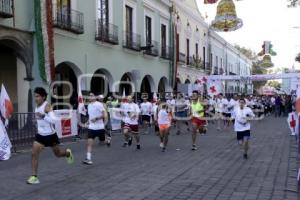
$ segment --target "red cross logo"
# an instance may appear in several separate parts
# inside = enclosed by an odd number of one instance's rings
[[[210,89],[211,93],[216,93],[217,92],[215,86],[211,86]]]
[[[295,133],[296,121],[294,118],[294,115],[292,115],[292,120],[290,122],[290,127],[293,128],[293,129]]]

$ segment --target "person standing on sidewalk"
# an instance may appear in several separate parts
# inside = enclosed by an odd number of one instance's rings
[[[72,164],[74,160],[71,149],[62,150],[59,146],[59,140],[54,128],[55,116],[51,106],[46,100],[47,96],[47,91],[43,88],[37,87],[34,91],[34,96],[37,106],[35,110],[35,114],[37,122],[37,133],[35,137],[35,140],[32,147],[32,175],[28,178],[27,183],[30,184],[39,184],[40,182],[37,175],[38,171],[39,156],[41,152],[44,147],[51,147],[53,152],[56,157],[66,157],[68,164]]]
[[[90,103],[88,106],[88,114],[89,118],[88,123],[88,134],[87,149],[87,153],[86,158],[83,162],[84,164],[91,165],[93,164],[91,157],[92,157],[92,149],[94,142],[95,138],[98,137],[101,143],[105,141],[105,134],[106,134],[104,122],[107,121],[107,114],[106,110],[103,105],[103,104],[96,100],[95,94],[91,93],[90,94]]]
[[[232,118],[236,119],[235,120],[234,129],[237,134],[237,139],[239,144],[243,149],[244,153],[243,155],[244,159],[247,159],[248,157],[249,144],[250,136],[250,128],[251,128],[250,124],[250,120],[255,117],[255,116],[251,108],[248,107],[247,108],[245,99],[241,98],[239,101],[239,107],[238,107],[234,110]]]

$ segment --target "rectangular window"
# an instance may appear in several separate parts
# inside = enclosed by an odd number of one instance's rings
[[[198,43],[196,43],[195,48],[195,57],[198,58],[199,58],[199,51],[198,47],[199,49]]]
[[[187,65],[191,64],[189,63],[190,51],[190,41],[188,38],[186,41],[186,53],[187,63],[186,61]]]
[[[57,0],[57,16],[56,16],[59,21],[65,24],[71,24],[71,0]]]
[[[203,62],[205,65],[206,61],[206,49],[207,48],[203,47]]]
[[[109,22],[109,0],[97,0],[99,1],[98,8],[98,18],[101,24],[108,24]]]
[[[161,25],[161,46],[164,50],[165,49],[167,45],[165,44],[167,44],[166,33],[166,25],[162,24]]]
[[[126,25],[125,29],[126,27],[126,32],[128,33],[132,33],[133,31],[133,8],[130,7],[126,5]]]
[[[146,16],[145,19],[145,25],[146,31],[145,29],[146,33],[146,43],[147,45],[151,45],[152,41],[152,19],[150,17]]]

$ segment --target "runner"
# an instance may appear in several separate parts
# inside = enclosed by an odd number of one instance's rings
[[[108,98],[108,103],[109,105],[106,104],[104,100],[104,96],[103,95],[99,95],[98,98],[99,101],[103,106],[106,112],[105,129],[105,142],[108,147],[110,147],[112,138],[111,131],[110,117],[109,112],[111,108],[111,101],[110,103],[111,98]],[[100,144],[102,141],[101,142],[99,137]]]
[[[148,100],[147,98],[143,98],[143,103],[141,103],[140,108],[142,116],[142,124],[143,128],[146,128],[145,134],[149,134],[150,130],[149,131],[151,119],[152,107],[152,105]]]
[[[28,184],[39,184],[40,182],[37,175],[38,171],[39,156],[41,152],[44,147],[51,147],[53,152],[56,157],[66,157],[68,164],[72,164],[74,160],[71,149],[61,150],[59,147],[59,140],[57,135],[54,129],[55,118],[54,113],[50,104],[46,101],[47,95],[47,91],[43,88],[39,88],[39,87],[35,89],[34,93],[35,97],[35,101],[37,105],[35,112],[37,123],[37,134],[36,134],[32,149],[32,174],[27,181]]]
[[[255,116],[251,109],[250,108],[246,106],[246,102],[245,99],[241,98],[239,101],[240,106],[235,109],[234,114],[232,117],[235,119],[234,129],[237,133],[237,139],[239,144],[239,146],[240,144],[244,151],[243,157],[246,159],[248,158],[248,154],[250,135],[250,122],[249,120]]]
[[[238,96],[236,95],[234,95],[233,98],[230,99],[228,106],[228,110],[230,113],[230,119],[231,117],[232,116],[234,111],[239,105]],[[234,121],[233,119],[233,123],[234,125]]]
[[[159,126],[160,140],[161,142],[160,147],[162,148],[162,152],[165,152],[168,142],[168,138],[171,125],[172,119],[172,117],[171,112],[168,111],[168,107],[165,101],[162,101],[159,107],[160,107],[157,117],[157,121]]]
[[[140,110],[137,104],[133,102],[133,100],[131,96],[128,97],[128,102],[127,104],[123,104],[121,108],[122,110],[122,114],[124,118],[123,132],[125,140],[123,147],[131,146],[132,142],[132,137],[130,134],[131,132],[134,137],[136,141],[137,147],[136,145],[137,150],[140,150],[141,149],[139,132],[138,126],[138,122]]]
[[[104,124],[106,120],[107,122],[107,114],[103,104],[96,100],[95,94],[91,93],[90,94],[90,103],[88,106],[88,114],[89,118],[88,123],[88,132],[87,149],[87,153],[86,158],[83,162],[84,164],[91,165],[93,164],[91,157],[92,157],[92,149],[95,138],[98,137],[100,141],[101,142],[105,142],[105,126]]]
[[[194,91],[192,97],[191,108],[192,120],[191,118],[193,132],[192,133],[192,149],[193,151],[197,150],[196,143],[197,136],[197,132],[201,133],[199,134],[206,133],[205,126],[207,123],[205,119],[203,118],[205,113],[205,111],[204,107],[198,98],[198,92]]]
[[[183,94],[178,94],[178,96],[176,100],[175,101],[175,116],[177,132],[177,135],[180,135],[183,131],[182,132],[182,127],[184,124],[188,128],[187,116],[188,117],[189,102],[185,99]]]

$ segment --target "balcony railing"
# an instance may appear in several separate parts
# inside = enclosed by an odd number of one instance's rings
[[[179,54],[179,58],[178,61],[182,63],[186,63],[186,55],[185,54],[180,52]]]
[[[123,47],[131,50],[137,51],[141,51],[141,36],[138,34],[131,32],[124,31],[123,42]]]
[[[173,56],[172,55],[173,52],[171,47],[166,46],[162,46],[161,49],[161,53],[160,57],[164,59],[171,60]]]
[[[9,18],[13,17],[13,0],[0,0],[0,17],[5,18]]]
[[[104,23],[103,22],[99,20],[95,39],[99,41],[105,42],[108,43],[115,45],[119,44],[118,33],[118,26],[112,24],[108,24]]]
[[[84,32],[84,17],[83,13],[80,12],[75,10],[66,10],[62,11],[61,9],[57,9],[54,16],[54,27],[69,31],[78,34],[83,34]]]
[[[147,41],[146,46],[150,48],[146,50],[145,49],[144,54],[145,54],[153,56],[157,56],[159,55],[158,42],[156,41],[150,41],[152,42],[148,42]]]

